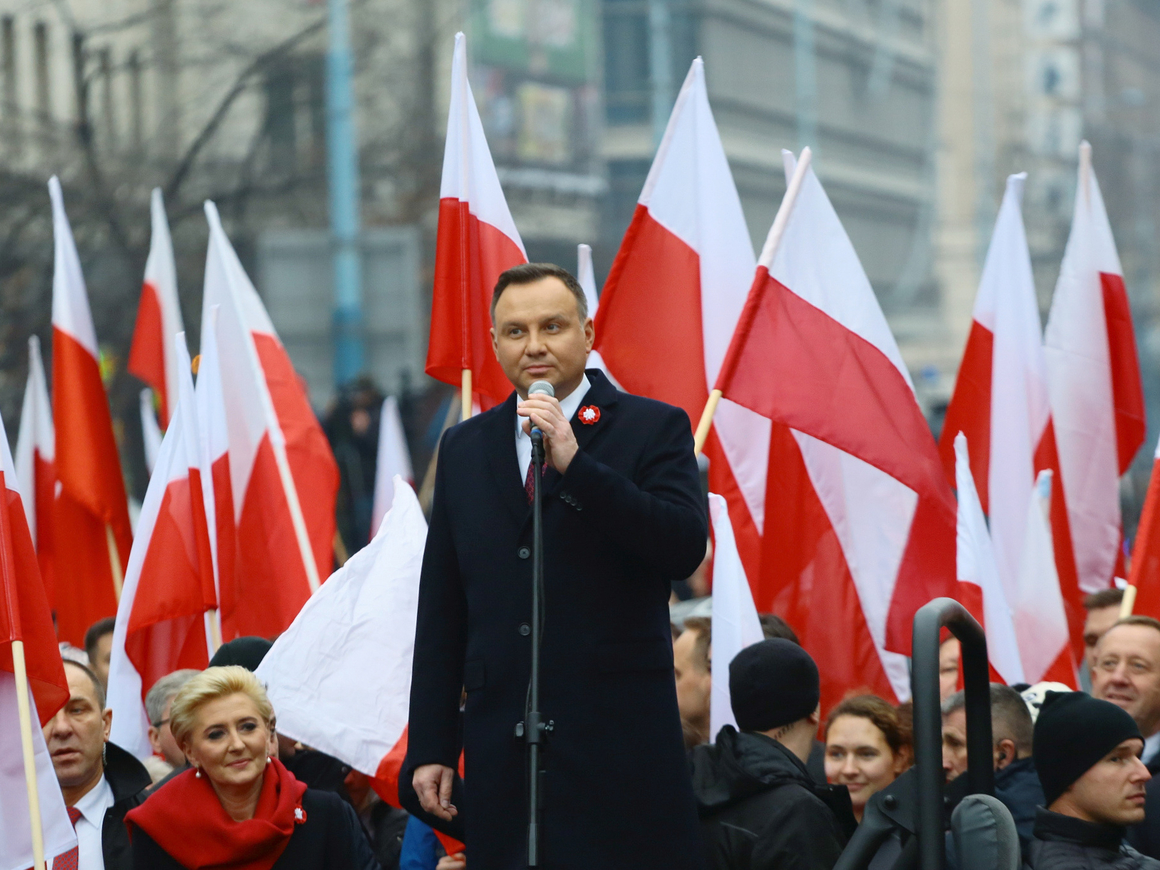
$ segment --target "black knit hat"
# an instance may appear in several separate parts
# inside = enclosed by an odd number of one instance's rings
[[[1047,692],[1035,723],[1033,739],[1033,756],[1048,807],[1093,766],[1123,741],[1133,738],[1142,739],[1139,729],[1130,714],[1110,702],[1093,698],[1082,692]]]
[[[213,656],[209,663],[209,667],[239,665],[251,671],[255,671],[272,645],[270,641],[264,638],[253,636],[246,636],[237,638],[222,645]]]
[[[812,658],[801,646],[783,638],[773,638],[750,645],[737,654],[729,666],[729,684],[732,709],[740,731],[769,731],[805,718],[816,710],[820,696],[819,672]]]

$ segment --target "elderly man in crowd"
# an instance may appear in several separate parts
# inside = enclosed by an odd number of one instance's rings
[[[169,725],[170,709],[174,698],[190,679],[201,672],[195,669],[182,669],[166,675],[155,682],[146,695],[145,700],[146,712],[150,723],[148,733],[149,740],[155,754],[163,758],[173,768],[183,767],[186,763],[185,757],[176,743]]]
[[[685,621],[685,629],[673,644],[673,655],[678,707],[687,749],[709,742],[711,679],[711,620],[704,617],[691,617]]]
[[[104,687],[88,667],[66,660],[65,668],[70,694],[68,702],[43,728],[44,736],[68,812],[76,830],[78,845],[74,853],[56,859],[80,870],[129,870],[132,866],[132,855],[124,815],[144,799],[143,790],[151,784],[148,772],[133,756],[108,741],[113,712],[105,709]]]
[[[1046,809],[1038,809],[1028,865],[1031,870],[1055,870],[1059,868],[1105,868],[1109,870],[1160,870],[1160,862],[1144,856],[1123,842],[1127,826],[1140,824],[1145,819],[1145,786],[1152,777],[1139,758],[1144,742],[1136,722],[1121,708],[1078,692],[1048,693],[1034,727],[1035,762],[1043,787]]]
[[[1024,854],[1028,854],[1035,822],[1036,808],[1044,804],[1044,796],[1033,758],[1033,723],[1029,710],[1020,694],[1004,684],[992,683],[990,688],[995,794],[1009,809],[1016,824]],[[942,705],[943,766],[949,781],[958,777],[967,770],[965,691],[958,691],[947,698]]]
[[[1160,769],[1160,621],[1144,616],[1130,616],[1117,622],[1102,635],[1097,643],[1091,675],[1093,697],[1111,702],[1131,715],[1144,739],[1141,759],[1153,775]],[[1148,789],[1147,821],[1134,825],[1129,832],[1129,841],[1143,853],[1154,858],[1160,858],[1160,784],[1149,784]]]
[[[1086,612],[1083,630],[1083,638],[1085,650],[1083,663],[1080,669],[1080,684],[1083,691],[1092,692],[1091,673],[1095,666],[1095,650],[1099,640],[1119,619],[1124,591],[1116,588],[1109,588],[1087,595],[1082,602]]]

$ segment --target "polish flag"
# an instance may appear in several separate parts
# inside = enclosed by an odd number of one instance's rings
[[[954,481],[962,474],[957,458],[957,433],[964,432],[971,455],[970,467],[983,513],[988,516],[998,573],[1007,601],[1013,606],[1023,599],[1035,611],[1048,605],[1044,600],[1026,599],[1020,586],[1023,552],[1034,529],[1027,523],[1038,471],[1053,466],[1056,455],[1037,298],[1021,210],[1026,173],[1009,176],[983,270],[969,337],[939,445],[947,480]],[[1062,497],[1055,498],[1061,532],[1055,537],[1062,546],[1067,540],[1066,510]],[[1055,650],[1063,655],[1058,675],[1065,676],[1073,671],[1070,651]],[[1016,613],[1015,619],[1031,627],[1038,624],[1035,614]],[[1040,638],[1028,637],[1025,642],[1040,650]],[[1065,547],[1061,558],[1052,563],[1069,564]]]
[[[158,679],[180,668],[207,668],[213,649],[207,614],[216,610],[209,536],[201,480],[196,405],[184,333],[174,336],[175,359],[179,367],[178,389],[172,414],[144,500],[115,623],[110,671],[108,707],[114,711],[111,740],[142,759],[152,753],[143,698]]]
[[[285,630],[332,565],[338,474],[333,455],[301,383],[259,297],[222,228],[216,207],[209,201],[205,207],[211,231],[204,280],[203,323],[210,321],[214,306],[218,307],[216,330],[227,435],[235,533],[234,628],[242,635],[274,636]]]
[[[427,525],[413,489],[401,476],[395,476],[393,503],[371,542],[351,557],[304,606],[290,627],[275,642],[256,672],[278,714],[278,731],[333,756],[371,778],[377,792],[396,807],[398,774],[405,754],[414,639],[420,577]]]
[[[578,244],[576,278],[584,292],[587,306],[588,317],[594,320],[597,315],[599,303],[592,257],[592,248],[586,244]],[[610,374],[599,351],[593,348],[588,357],[586,367],[601,370],[619,388],[621,387]]]
[[[51,608],[54,601],[53,566],[54,510],[56,481],[55,470],[55,439],[51,406],[38,337],[29,337],[29,373],[23,403],[16,447],[15,469],[20,491],[27,494],[23,499],[27,523],[38,558],[42,582]]]
[[[766,504],[778,506],[765,517],[762,574],[754,585],[759,608],[768,602],[793,625],[821,671],[824,710],[854,688],[904,700],[909,694],[908,653],[912,618],[918,608],[933,598],[956,593],[956,506],[939,461],[936,445],[917,403],[907,369],[851,243],[809,163],[807,148],[799,164],[785,152],[789,186],[760,257],[754,281],[716,384],[723,395],[772,421]]]
[[[596,321],[595,345],[608,369],[625,390],[683,407],[695,427],[701,416],[752,283],[756,262],[741,205],[708,101],[703,62],[695,59],[679,94],[629,226],[606,281]],[[720,401],[705,451],[710,460],[709,487],[726,498],[743,563],[751,579],[759,575],[771,423],[728,399]]]
[[[46,856],[60,855],[76,845],[75,833],[69,819],[41,729],[68,700],[69,690],[54,631],[49,603],[40,576],[35,552],[4,427],[0,421],[0,491],[5,497],[0,509],[0,870],[22,870],[33,865],[32,824],[40,824]],[[38,819],[32,819],[26,774],[20,709],[25,703],[17,691],[15,643],[20,641],[28,682],[28,728],[34,764]]]
[[[128,371],[149,385],[157,395],[159,404],[158,415],[162,430],[168,427],[177,390],[177,364],[173,350],[172,336],[184,330],[178,298],[174,252],[160,188],[153,188],[151,202],[152,238],[146,265],[136,324],[127,367]]]
[[[1082,651],[1083,595],[1108,587],[1117,571],[1122,539],[1119,480],[1142,443],[1145,432],[1145,409],[1130,308],[1122,270],[1097,180],[1091,166],[1090,147],[1085,141],[1080,147],[1080,166],[1073,220],[1045,331],[1045,351],[1050,402],[1058,451],[1057,492],[1065,496],[1075,570],[1074,575],[1060,561],[1060,581],[1069,609],[1073,649]]]
[[[413,487],[414,478],[410,456],[395,396],[387,396],[383,403],[381,411],[373,506],[372,510],[371,533],[372,539],[386,514],[390,510],[393,498],[394,480],[396,474]]]
[[[958,496],[956,561],[958,581],[977,590],[974,597],[982,604],[978,611],[982,613],[990,665],[1006,685],[1025,682],[1023,665],[1008,597],[1001,579],[998,558],[973,479],[966,436],[960,431],[954,438],[956,484]]]
[[[56,611],[59,639],[80,646],[86,629],[98,619],[114,615],[132,540],[127,500],[108,402],[101,378],[97,342],[79,258],[65,211],[59,180],[54,176],[49,182],[53,213],[55,247],[52,318],[53,330],[53,415],[56,427],[55,459],[60,491],[56,501],[54,521],[58,540],[68,539],[69,545],[56,548],[53,555]]]
[[[146,467],[151,476],[156,466],[163,434],[154,411],[153,389],[146,388],[140,391],[139,400],[144,456]]]
[[[714,579],[711,620],[713,658],[717,665],[716,678],[712,680],[710,702],[710,736],[712,741],[725,725],[737,725],[732,709],[727,667],[741,650],[764,639],[764,634],[748,581],[736,545],[725,499],[715,493],[709,493],[709,506],[714,538],[713,575]]]
[[[441,185],[431,322],[426,373],[436,379],[459,387],[464,381],[464,372],[469,370],[473,393],[478,395],[485,409],[504,401],[513,389],[494,356],[491,336],[490,304],[495,283],[502,271],[527,261],[526,253],[502,192],[467,76],[466,43],[463,33],[456,34],[451,77],[451,96]]]

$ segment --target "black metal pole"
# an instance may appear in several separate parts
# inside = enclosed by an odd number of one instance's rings
[[[528,795],[528,844],[527,867],[532,868],[540,867],[540,822],[542,797],[540,780],[542,743],[551,724],[542,723],[539,700],[540,678],[540,653],[542,625],[543,576],[542,503],[542,471],[545,457],[542,432],[535,428],[531,429],[533,476],[532,610],[531,619],[531,670],[527,713],[522,732],[527,746]]]
[[[993,795],[994,785],[988,663],[985,636],[981,627],[960,603],[949,598],[938,598],[916,611],[913,624],[912,693],[914,704],[914,746],[918,788],[918,843],[921,870],[945,870],[945,850],[943,785],[945,779],[941,753],[941,707],[939,690],[938,653],[941,627],[945,625],[960,642],[966,700],[968,763],[967,775],[970,792]]]

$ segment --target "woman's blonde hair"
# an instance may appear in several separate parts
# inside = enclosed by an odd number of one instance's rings
[[[274,711],[264,687],[252,672],[238,665],[208,668],[189,680],[173,699],[169,722],[172,734],[179,747],[187,746],[195,729],[197,710],[207,702],[235,694],[244,694],[252,700],[269,730],[274,730]]]

